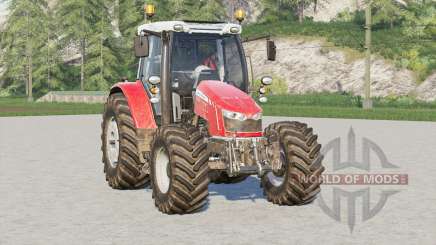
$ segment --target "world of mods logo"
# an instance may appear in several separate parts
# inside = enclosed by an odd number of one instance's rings
[[[326,173],[322,175],[323,189],[318,199],[318,203],[323,212],[337,222],[346,222],[351,233],[358,223],[363,223],[381,213],[387,202],[390,197],[398,193],[408,185],[408,175],[401,172],[401,168],[390,161],[380,146],[370,139],[363,137],[360,142],[356,141],[356,136],[352,127],[350,129],[344,143],[339,137],[332,140],[323,148],[322,152],[325,157]],[[347,156],[342,157],[343,153]]]

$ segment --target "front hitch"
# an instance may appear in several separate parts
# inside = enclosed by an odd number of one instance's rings
[[[280,145],[277,137],[269,137],[236,138],[218,137],[209,137],[208,149],[210,153],[209,164],[209,168],[212,170],[225,171],[229,177],[234,177],[243,174],[257,175],[261,177],[267,173],[275,169],[279,170],[281,168],[280,153]]]

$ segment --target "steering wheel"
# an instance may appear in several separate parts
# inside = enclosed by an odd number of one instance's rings
[[[192,76],[191,78],[195,81],[193,89],[195,90],[201,81],[199,79],[202,74],[202,73],[206,71],[211,72],[211,74],[216,73],[217,75],[217,72],[213,70],[209,67],[204,65],[198,65],[193,72]]]

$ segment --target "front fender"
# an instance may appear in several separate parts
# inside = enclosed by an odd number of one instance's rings
[[[156,129],[157,127],[154,117],[152,106],[148,96],[141,81],[137,80],[139,81],[133,82],[121,82],[116,84],[111,88],[110,93],[111,94],[121,91],[127,99],[130,111],[136,128],[139,129]]]

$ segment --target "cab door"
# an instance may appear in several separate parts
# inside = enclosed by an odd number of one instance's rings
[[[162,45],[160,37],[153,35],[148,36],[149,44],[149,57],[144,57],[140,59],[137,77],[138,80],[142,81],[145,89],[150,99],[154,97],[160,98],[160,94],[155,94],[151,93],[150,89],[154,86],[148,82],[151,76],[156,76],[161,77],[161,58],[162,60],[161,49]],[[153,108],[155,117],[161,117],[161,109],[160,100],[156,103],[152,103]],[[160,92],[160,84],[157,86]],[[158,118],[156,118],[156,121],[159,122]]]

